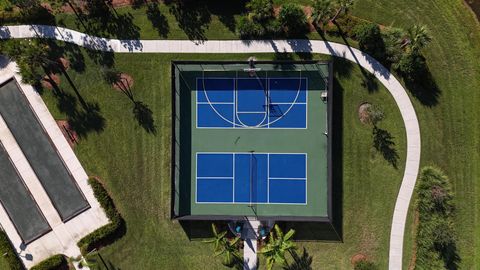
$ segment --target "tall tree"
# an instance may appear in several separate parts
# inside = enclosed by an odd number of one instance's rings
[[[323,28],[325,27],[325,26],[335,14],[335,9],[332,0],[315,0],[312,7],[313,7],[311,18],[312,18],[312,22],[315,26],[319,26]]]
[[[45,72],[44,69],[51,64],[56,63],[49,59],[49,46],[38,39],[23,39],[21,40],[9,40],[0,44],[0,49],[4,55],[17,62],[23,82],[25,83],[34,84],[41,80]]]
[[[285,252],[289,252],[291,254],[296,248],[295,244],[292,242],[292,238],[295,232],[295,231],[291,229],[285,235],[279,226],[275,223],[274,229],[270,233],[269,237],[268,242],[262,249],[259,253],[264,255],[267,261],[267,269],[270,270],[273,268],[276,263],[278,263],[284,266],[288,266],[288,263],[285,257]]]
[[[349,10],[353,5],[354,4],[354,0],[338,0],[336,4],[336,11],[334,15],[331,20],[333,22],[335,22],[338,17],[342,14],[347,14]]]

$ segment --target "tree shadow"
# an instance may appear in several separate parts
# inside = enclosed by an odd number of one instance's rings
[[[105,124],[105,120],[101,113],[98,103],[89,102],[84,99],[69,76],[67,72],[63,70],[64,75],[75,94],[74,96],[60,88],[50,76],[50,72],[46,72],[48,77],[47,80],[52,86],[52,91],[57,103],[57,107],[59,111],[66,114],[68,122],[72,129],[77,133],[79,137],[86,137],[90,132],[94,131],[98,133],[104,130]],[[76,105],[80,102],[80,108]]]
[[[186,34],[189,39],[196,42],[201,43],[207,39],[205,33],[205,31],[211,21],[211,14],[207,7],[203,1],[176,1],[178,2],[171,3],[169,9],[170,13],[175,16],[179,26]]]
[[[295,249],[291,253],[292,259],[293,257],[294,262],[289,264],[289,265],[283,267],[283,270],[313,270],[312,265],[313,259],[311,255],[307,252],[305,248],[304,247],[301,256],[300,256]]]
[[[204,4],[207,6],[209,11],[214,15],[218,16],[220,22],[226,26],[231,32],[236,32],[236,24],[235,15],[239,15],[246,12],[246,7],[245,7],[247,0],[232,0],[228,1],[228,5],[225,4],[225,1],[221,0],[203,0]]]
[[[165,38],[167,37],[170,30],[166,16],[162,14],[159,8],[158,3],[154,2],[147,4],[147,9],[146,13],[148,18],[152,24],[152,26],[156,29],[158,33],[161,37]]]
[[[363,76],[361,85],[368,90],[369,93],[375,92],[379,90],[379,87],[378,82],[374,74],[364,70],[360,65],[360,69],[364,71],[361,73],[365,75]]]
[[[437,248],[440,252],[440,258],[443,260],[445,268],[450,270],[454,270],[458,269],[458,264],[460,263],[461,259],[459,255],[457,250],[456,243],[452,242],[447,245],[443,247]]]
[[[156,128],[154,123],[153,114],[149,107],[147,105],[140,101],[134,101],[133,113],[134,113],[135,118],[140,126],[146,131],[149,133],[156,134]]]
[[[425,63],[416,74],[411,75],[403,74],[399,72],[404,80],[405,85],[412,95],[422,104],[426,106],[431,107],[435,106],[438,104],[441,92],[432,75],[427,64]]]
[[[397,167],[399,156],[395,147],[394,137],[386,130],[373,126],[373,145],[375,149],[381,153],[385,160],[389,163],[397,170]]]
[[[156,134],[156,127],[154,122],[153,113],[146,103],[136,100],[131,89],[131,85],[127,79],[122,78],[122,73],[113,69],[105,69],[103,72],[103,76],[106,82],[112,85],[116,85],[121,92],[126,95],[129,100],[133,103],[133,108],[132,110],[134,117],[140,126],[148,133]]]

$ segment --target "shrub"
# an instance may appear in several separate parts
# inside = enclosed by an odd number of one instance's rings
[[[413,52],[408,53],[404,53],[401,57],[398,63],[394,63],[393,67],[401,74],[407,79],[413,80],[421,76],[425,72],[426,68],[426,62],[424,56],[417,52]]]
[[[237,31],[241,38],[251,38],[263,36],[265,33],[265,31],[261,24],[253,22],[248,16],[242,16],[239,20],[237,26]]]
[[[453,218],[454,207],[453,202],[453,196],[448,178],[439,169],[432,167],[426,167],[422,169],[416,191],[418,195],[416,202],[416,209],[418,212],[419,221],[415,239],[417,246],[417,250],[416,269],[438,269],[442,268],[453,269],[459,259],[456,251],[456,239]]]
[[[252,1],[248,2],[246,6],[250,12],[250,16],[255,20],[260,21],[264,21],[269,19],[273,17],[274,15],[273,1],[271,0],[250,0]]]
[[[376,270],[378,269],[374,263],[370,261],[366,260],[361,260],[357,262],[356,262],[354,266],[354,270]]]
[[[371,105],[367,107],[366,111],[368,118],[369,119],[367,119],[369,123],[375,126],[376,125],[382,120],[385,118],[385,115],[381,109],[381,108],[375,105]]]
[[[378,25],[374,23],[362,23],[355,26],[353,30],[354,36],[357,41],[358,39],[360,49],[365,52],[369,54],[373,57],[382,62],[386,59],[386,51],[384,42],[381,35],[380,29]]]
[[[354,30],[356,26],[360,24],[367,23],[368,21],[359,18],[348,14],[349,15],[344,15],[336,19],[335,23],[329,24],[325,27],[325,31],[330,34],[333,35],[344,35],[351,38],[354,38]]]
[[[125,233],[125,224],[123,219],[116,209],[113,201],[101,183],[91,177],[88,181],[92,188],[95,196],[104,210],[111,223],[109,223],[103,226],[81,239],[77,244],[79,247],[82,254],[85,255],[92,250],[111,243],[120,237]]]
[[[405,35],[404,30],[399,28],[390,27],[386,27],[381,33],[383,41],[385,45],[385,64],[389,66],[394,63],[398,63],[403,55],[403,50],[401,46],[402,39]]]
[[[23,263],[22,262],[18,256],[7,235],[3,230],[0,230],[0,254],[3,254],[3,258],[6,262],[10,269],[11,270],[20,270],[24,269]]]
[[[304,34],[307,29],[307,18],[301,6],[297,4],[289,3],[283,5],[280,11],[279,15],[279,19],[280,23],[286,30],[289,35]]]
[[[31,270],[53,270],[68,269],[68,264],[66,259],[64,258],[66,257],[61,254],[57,254],[57,255],[52,256],[42,261],[36,265],[31,268]]]

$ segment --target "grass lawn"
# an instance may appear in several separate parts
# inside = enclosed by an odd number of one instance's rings
[[[168,255],[186,253],[173,265],[190,267],[189,262],[206,263],[208,252],[203,252],[201,244],[186,244],[185,236],[177,224],[168,220],[169,209],[165,208],[169,198],[168,158],[164,154],[169,152],[167,133],[170,113],[168,64],[171,55],[116,55],[118,68],[134,75],[139,99],[145,101],[153,111],[157,127],[157,136],[145,134],[132,119],[131,105],[127,98],[98,82],[98,69],[89,67],[82,75],[70,74],[85,99],[98,102],[106,121],[105,130],[99,134],[92,134],[76,149],[82,162],[91,174],[98,174],[105,179],[131,229],[124,238],[104,251],[113,262],[126,269],[138,264],[155,268],[156,264],[166,266]],[[411,95],[420,123],[422,135],[422,165],[437,164],[450,177],[456,195],[458,244],[461,269],[476,269],[480,267],[480,181],[480,152],[480,109],[480,64],[480,28],[473,15],[461,0],[417,0],[391,1],[357,0],[352,11],[353,15],[385,25],[407,27],[414,23],[427,24],[433,39],[425,54],[438,91],[423,91],[420,99],[417,92]],[[361,73],[354,67],[350,76],[338,76],[337,88],[344,88],[344,169],[343,173],[344,201],[344,244],[306,243],[317,267],[347,268],[349,257],[365,248],[380,265],[382,270],[386,267],[388,252],[388,238],[394,201],[401,175],[402,160],[399,170],[391,172],[371,148],[371,131],[354,121],[352,106],[366,99],[382,103],[393,100],[384,89],[373,93],[361,89]],[[188,35],[166,6],[160,5],[160,12],[168,21],[169,33],[162,36],[147,18],[145,9],[117,8],[119,14],[131,13],[138,30],[128,33],[143,38],[163,38],[186,39]],[[207,27],[196,27],[207,39],[229,39],[236,38],[228,19],[241,10],[213,13]],[[383,124],[395,137],[403,161],[404,135],[393,123],[399,113],[391,112]],[[411,210],[406,231],[404,269],[411,258],[413,214]],[[72,15],[57,15],[67,27],[83,30],[74,20]],[[50,108],[60,116],[52,98],[47,93],[46,98]],[[196,56],[179,55],[182,59],[207,57],[213,60],[213,56]],[[385,179],[392,181],[386,186],[376,184]],[[154,73],[161,81],[148,81]],[[154,239],[143,239],[142,235],[153,235]],[[292,0],[277,0],[277,4]],[[362,242],[377,243],[373,246]],[[232,56],[217,56],[224,59]],[[115,155],[108,150],[115,149]],[[231,15],[215,16],[226,13]],[[126,168],[138,168],[133,171]],[[390,209],[385,203],[391,203]],[[365,209],[352,207],[370,207]],[[369,241],[359,239],[374,239]]]
[[[449,177],[453,185],[457,210],[456,227],[459,238],[458,242],[459,254],[461,258],[460,269],[480,269],[480,198],[478,194],[480,190],[480,154],[478,150],[480,146],[480,95],[480,66],[478,60],[480,56],[480,29],[477,21],[462,1],[440,0],[418,1],[414,0],[394,1],[359,0],[353,9],[353,14],[383,24],[407,27],[413,23],[425,24],[429,27],[433,40],[426,53],[428,64],[440,92],[436,106],[425,106],[417,99],[413,98],[420,125],[422,136],[422,165],[438,164]],[[405,252],[411,249],[411,239],[406,239]]]
[[[178,222],[170,220],[170,171],[171,107],[170,61],[184,59],[211,60],[246,59],[249,55],[191,55],[151,54],[139,55],[115,54],[116,68],[133,76],[134,80],[133,93],[136,100],[143,101],[153,112],[156,134],[149,134],[137,124],[132,113],[132,102],[123,94],[114,90],[102,80],[98,66],[85,57],[86,67],[83,73],[68,71],[71,80],[86,103],[96,103],[104,120],[103,131],[88,133],[75,150],[83,165],[90,175],[98,175],[104,180],[127,224],[127,234],[112,245],[101,250],[102,256],[118,268],[125,269],[214,269],[223,268],[218,260],[212,260],[211,248],[198,241],[190,242]],[[370,91],[362,85],[363,75],[355,65],[336,59],[335,85],[336,97],[344,105],[337,108],[337,115],[343,115],[343,172],[343,243],[298,243],[305,246],[314,259],[314,269],[320,267],[330,269],[349,268],[349,258],[360,251],[379,263],[380,268],[384,269],[387,264],[389,230],[395,199],[401,179],[405,157],[405,133],[399,112],[394,103],[393,99],[383,87]],[[357,115],[357,107],[366,100],[382,107],[388,117],[379,126],[392,134],[399,157],[398,169],[394,169],[373,147],[372,127],[361,124]],[[58,99],[49,91],[44,91],[43,97],[54,116],[59,119],[66,117],[58,105]],[[76,95],[63,75],[61,87],[71,98]],[[256,55],[260,59],[272,59],[275,55]]]

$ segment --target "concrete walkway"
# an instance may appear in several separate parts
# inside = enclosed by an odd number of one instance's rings
[[[389,269],[402,269],[403,236],[410,201],[418,173],[420,161],[420,131],[418,121],[412,104],[406,91],[400,83],[386,68],[373,58],[358,50],[342,44],[316,40],[266,40],[250,41],[234,40],[194,42],[186,40],[119,40],[94,37],[75,31],[59,27],[36,25],[25,25],[21,26],[6,26],[0,27],[0,39],[17,38],[49,38],[64,41],[95,50],[116,52],[153,53],[261,53],[284,52],[307,52],[331,55],[344,58],[359,65],[372,74],[386,87],[393,97],[399,108],[405,125],[407,137],[407,155],[404,175],[395,206],[390,236]]]
[[[257,247],[258,229],[260,225],[260,221],[255,219],[247,218],[245,222],[242,233],[241,238],[245,240],[244,247],[244,252],[243,256],[244,264],[244,270],[257,270],[257,260],[258,262],[257,253]]]

